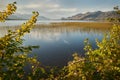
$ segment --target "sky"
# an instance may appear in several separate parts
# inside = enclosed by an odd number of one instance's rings
[[[67,17],[80,13],[92,12],[97,11],[109,11],[113,10],[114,5],[115,6],[119,6],[120,4],[120,0],[0,0],[0,10],[5,8],[5,6],[9,3],[11,3],[15,1],[17,2],[17,8],[18,8],[16,13],[23,14],[31,14],[33,10],[34,11],[38,11],[39,12],[41,16],[43,16],[53,19],[58,19],[63,17]]]

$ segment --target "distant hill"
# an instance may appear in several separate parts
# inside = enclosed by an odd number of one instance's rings
[[[27,20],[33,15],[27,14],[14,14],[10,16],[6,19],[11,20]],[[39,16],[38,19],[39,20],[48,20],[50,19],[43,16]]]
[[[109,18],[111,18],[120,17],[119,13],[118,15],[115,11],[101,12],[103,11],[97,11],[95,12],[88,12],[84,14],[81,13],[70,17],[64,18],[61,19],[64,20],[105,20]]]

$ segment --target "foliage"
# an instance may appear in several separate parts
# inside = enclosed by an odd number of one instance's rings
[[[88,40],[85,41],[86,47],[85,45],[85,50],[87,50],[86,55],[84,58],[79,57],[78,55],[74,54],[74,60],[69,63],[67,67],[68,71],[69,71],[67,75],[68,78],[71,77],[74,79],[79,80],[79,79],[84,80],[99,80],[97,79],[102,80],[119,80],[120,78],[120,26],[118,25],[114,25],[112,31],[111,29],[110,35],[106,35],[100,43],[98,40],[96,41],[98,48],[98,49],[93,50],[91,47],[91,46]]]
[[[115,23],[119,23],[120,22],[120,18],[118,17],[114,17],[116,18],[108,18],[109,21]],[[119,6],[115,6],[117,7],[114,7],[114,12],[115,10],[116,14],[120,14]]]
[[[11,15],[16,11],[17,7],[15,6],[16,2],[12,3],[14,4],[9,4],[7,5],[7,9],[2,12],[0,12],[0,21],[4,22],[7,17]]]
[[[114,24],[112,29],[111,29],[110,33],[106,34],[104,37],[101,42],[97,40],[96,39],[96,44],[98,47],[97,49],[93,50],[91,45],[88,39],[85,40],[85,45],[86,45],[84,49],[86,50],[86,55],[85,57],[81,57],[76,54],[73,55],[74,58],[73,61],[69,62],[67,67],[66,65],[66,68],[67,72],[64,78],[62,79],[79,80],[120,80],[120,27],[119,23],[118,22],[120,21],[117,22],[118,24]]]
[[[32,28],[33,28],[35,23],[36,23],[37,19],[38,14],[39,16],[38,12],[33,12],[33,16],[25,23],[22,24],[20,29],[19,29],[15,31],[8,30],[8,34],[4,35],[6,36],[0,38],[0,79],[3,80],[9,80],[9,79],[11,80],[18,79],[16,80],[23,79],[26,73],[25,72],[24,67],[28,64],[26,63],[32,64],[39,65],[39,61],[38,63],[35,57],[28,57],[28,53],[33,49],[31,48],[36,48],[36,46],[23,46],[23,41],[22,37],[23,37],[25,33],[29,33]],[[0,12],[0,20],[1,22],[5,21],[5,20],[9,15],[13,14],[16,10],[16,2],[15,2],[11,4],[8,4],[7,9],[6,11],[2,12]],[[34,65],[32,65],[31,68],[34,69]]]
[[[23,41],[22,37],[23,37],[25,33],[29,33],[30,31],[34,26],[37,20],[38,12],[33,12],[33,16],[25,23],[21,25],[21,28],[15,31],[8,30],[8,34],[3,37],[0,38],[0,80],[27,80],[25,79],[30,80],[120,80],[120,25],[118,24],[114,24],[113,27],[109,33],[105,35],[101,42],[97,40],[96,41],[98,48],[94,50],[95,49],[92,49],[91,45],[88,39],[85,40],[85,44],[86,56],[84,57],[79,56],[77,53],[73,54],[74,59],[68,63],[68,65],[61,69],[46,69],[46,70],[40,66],[40,62],[37,61],[35,57],[28,57],[28,53],[34,48],[37,46],[23,46]],[[12,14],[16,11],[16,7],[15,3],[11,3],[13,4],[9,4],[6,11],[2,12],[0,12],[0,22],[5,21],[5,20],[8,16]],[[31,71],[27,74],[24,68],[26,66],[31,68]],[[115,8],[118,10],[120,9]],[[28,63],[29,65],[29,66],[27,65]]]

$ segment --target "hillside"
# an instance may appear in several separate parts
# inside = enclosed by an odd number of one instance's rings
[[[27,20],[32,16],[29,14],[14,14],[10,16],[6,19],[11,20]],[[50,19],[43,16],[39,16],[38,19],[39,20],[47,20]]]
[[[120,17],[120,15],[119,15],[114,11],[103,12],[101,11],[97,11],[95,12],[88,12],[84,14],[80,13],[76,15],[70,17],[64,18],[61,19],[64,20],[105,20],[109,18],[114,18],[112,17],[116,18],[114,17]]]

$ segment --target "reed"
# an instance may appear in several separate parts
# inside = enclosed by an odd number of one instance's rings
[[[55,22],[57,23],[43,24],[38,24],[35,26],[40,27],[79,27],[92,28],[99,28],[97,29],[102,28],[111,28],[112,27],[112,23],[108,22]]]

